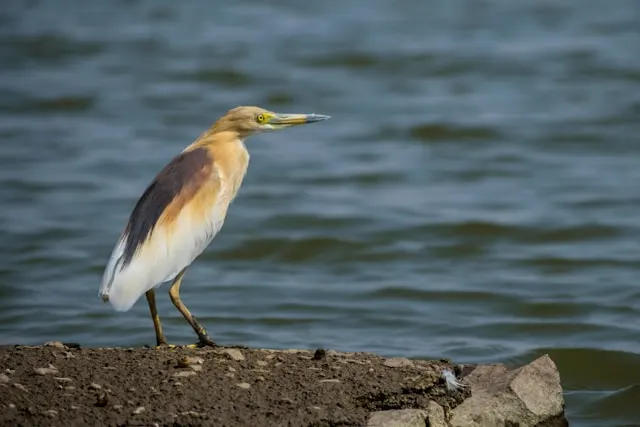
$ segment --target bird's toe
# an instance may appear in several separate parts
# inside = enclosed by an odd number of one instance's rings
[[[198,347],[220,347],[220,345],[219,345],[209,338],[207,337],[201,337],[196,345]]]

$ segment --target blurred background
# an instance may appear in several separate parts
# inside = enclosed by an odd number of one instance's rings
[[[219,343],[278,348],[328,348],[425,358],[447,357],[458,363],[497,362],[520,365],[548,352],[560,368],[571,426],[640,426],[640,183],[640,4],[636,0],[588,1],[471,1],[369,0],[306,2],[293,0],[213,2],[129,1],[95,2],[5,1],[0,14],[0,343],[38,344],[53,339],[93,346],[139,346],[156,342],[144,297],[129,313],[116,313],[96,296],[103,268],[135,202],[160,168],[231,107],[250,104],[282,112],[331,114],[331,121],[248,139],[252,159],[248,174],[224,227],[207,252],[188,270],[182,290],[183,299]],[[170,342],[192,343],[196,336],[167,298],[167,285],[158,294],[160,314]]]

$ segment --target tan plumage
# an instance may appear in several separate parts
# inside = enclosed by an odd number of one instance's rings
[[[256,132],[276,130],[292,126],[324,120],[330,117],[313,114],[279,114],[257,107],[238,107],[229,111],[190,145],[168,163],[156,176],[136,204],[107,264],[99,292],[100,297],[119,311],[128,311],[142,295],[146,294],[154,324],[158,345],[166,344],[155,305],[154,289],[164,282],[173,281],[169,291],[171,300],[197,333],[201,344],[216,345],[180,300],[179,290],[185,270],[206,248],[221,228],[225,220],[229,206],[236,196],[246,173],[250,156],[244,144],[245,139]]]

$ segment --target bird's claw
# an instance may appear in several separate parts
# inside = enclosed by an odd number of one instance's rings
[[[174,349],[178,347],[177,345],[173,344],[169,344],[165,342],[161,342],[163,343],[159,343],[153,348],[158,349]]]
[[[161,350],[169,349],[171,350],[181,348],[188,348],[192,349],[200,347],[198,343],[192,344],[182,345],[170,344],[166,343],[162,343],[155,346],[154,349]]]
[[[198,348],[207,347],[220,347],[220,345],[219,345],[209,338],[207,337],[199,337],[199,339],[197,343],[192,345]]]

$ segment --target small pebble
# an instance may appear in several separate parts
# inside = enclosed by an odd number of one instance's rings
[[[6,383],[10,382],[10,381],[9,377],[5,374],[0,374],[0,383]]]
[[[12,409],[17,407],[16,406],[16,405],[12,403],[11,403],[7,406]]]
[[[96,383],[91,383],[89,387],[92,389],[97,390],[103,389],[102,388],[102,386]]]
[[[5,373],[10,375],[11,374],[12,374],[16,371],[8,368],[6,370],[5,368]]]
[[[65,348],[65,346],[62,342],[58,341],[47,341],[49,342],[45,342],[44,345],[46,347],[51,347],[63,349]]]
[[[316,360],[316,361],[324,359],[326,356],[326,352],[324,349],[320,348],[319,348],[317,349],[316,349],[312,358],[312,360]]]
[[[126,390],[129,392],[134,392],[137,390],[133,387],[130,388]]]
[[[255,380],[260,381],[265,381],[265,378],[263,376],[259,376],[255,378],[257,379]]]
[[[196,375],[196,372],[192,371],[180,371],[173,374],[174,377],[187,377],[191,376]]]
[[[55,417],[58,413],[57,411],[53,410],[48,410],[44,412],[46,413],[45,414],[49,416],[50,417]]]
[[[70,409],[75,410],[81,409],[80,408],[80,407],[75,405],[71,405],[70,408]]]
[[[240,388],[245,389],[248,389],[252,386],[249,383],[244,382],[242,383],[235,384]]]
[[[316,406],[311,406],[312,409],[317,410],[322,410],[322,407]]]
[[[321,383],[340,383],[340,380],[338,379],[324,379],[319,381]]]
[[[262,366],[263,367],[268,365],[268,362],[261,360],[259,360],[255,363],[259,366]]]
[[[180,413],[180,415],[187,416],[199,417],[201,416],[200,413],[199,413],[195,411],[186,411],[188,412],[184,412]]]
[[[70,391],[72,391],[76,389],[76,387],[74,386],[67,386],[63,388]]]
[[[138,407],[131,413],[134,415],[138,415],[145,411],[145,408],[142,406]]]
[[[72,382],[72,380],[71,378],[61,377],[54,377],[54,380],[61,382]]]
[[[96,406],[101,407],[105,407],[108,403],[108,396],[106,393],[102,392],[98,395],[97,394],[96,402]]]
[[[118,411],[122,409],[123,409],[123,405],[114,405],[113,408],[114,410],[118,410]]]
[[[202,364],[204,363],[204,359],[200,357],[185,357],[184,360],[187,364],[191,365],[196,364]]]
[[[199,372],[203,370],[203,369],[202,365],[197,365],[193,364],[195,365],[190,365],[190,369],[191,369],[196,372]]]
[[[177,381],[172,385],[177,386],[182,386],[183,384],[181,382]]]
[[[236,369],[232,367],[228,367],[228,370],[231,372],[236,372]]]
[[[234,378],[235,376],[235,374],[231,372],[228,373],[224,375],[230,378]]]
[[[27,388],[23,385],[18,383],[13,383],[13,387],[17,388],[25,392],[28,392]]]
[[[48,367],[50,368],[35,368],[34,370],[36,374],[41,375],[50,375],[57,374],[58,372],[58,370],[54,368]]]
[[[237,349],[225,349],[221,351],[228,355],[232,359],[236,361],[240,361],[245,360],[245,358],[243,354]]]

